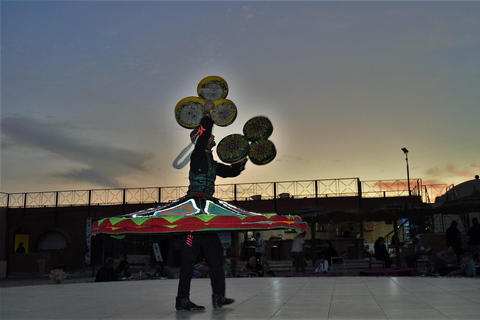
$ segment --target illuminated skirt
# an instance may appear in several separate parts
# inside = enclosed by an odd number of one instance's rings
[[[290,215],[262,214],[245,211],[217,198],[199,197],[184,197],[170,203],[120,216],[102,219],[94,222],[92,229],[92,234],[107,234],[116,235],[137,233],[146,234],[189,233],[218,231],[216,232],[233,231],[288,229],[300,232],[306,231],[307,225],[299,216]]]

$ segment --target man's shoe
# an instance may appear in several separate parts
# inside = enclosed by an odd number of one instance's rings
[[[206,307],[197,305],[190,301],[188,297],[186,298],[182,298],[176,297],[176,306],[175,304],[176,310],[205,310],[205,308]]]
[[[213,294],[212,297],[212,303],[214,308],[219,308],[223,306],[224,305],[226,305],[234,303],[234,299],[227,298],[222,294]]]

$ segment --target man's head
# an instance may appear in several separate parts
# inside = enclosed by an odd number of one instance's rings
[[[251,266],[255,266],[257,262],[256,258],[257,257],[254,256],[250,257],[249,262],[249,263]]]
[[[206,149],[208,150],[212,150],[212,149],[216,144],[215,140],[215,136],[212,134],[209,138]]]

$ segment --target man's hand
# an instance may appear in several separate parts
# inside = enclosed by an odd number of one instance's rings
[[[212,108],[214,107],[214,103],[211,101],[206,100],[206,102],[204,106],[205,113],[209,113]]]
[[[245,170],[245,167],[248,160],[246,157],[245,159],[240,162],[236,164],[239,168],[240,173],[241,172]]]

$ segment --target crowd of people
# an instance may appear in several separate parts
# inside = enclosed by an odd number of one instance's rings
[[[431,254],[434,273],[447,276],[459,276],[476,277],[476,263],[480,260],[480,225],[477,218],[472,218],[472,225],[466,233],[469,239],[467,245],[463,246],[461,233],[458,228],[458,221],[452,221],[445,234],[445,249],[434,253],[421,242],[419,236],[415,236],[411,241],[412,245],[411,253],[405,257],[405,262],[408,268],[416,268],[417,260]],[[250,257],[245,266],[241,268],[244,277],[264,277],[265,253],[266,244],[260,232],[255,232],[255,255]],[[113,259],[107,259],[104,265],[98,270],[95,282],[132,279],[132,274],[128,260],[122,260],[115,267]],[[313,268],[314,272],[329,272],[333,258],[340,255],[329,240],[318,240],[322,243],[321,250],[314,262]],[[304,273],[306,264],[304,251],[305,239],[305,232],[299,234],[293,239],[290,257],[294,260],[295,272]],[[384,237],[379,237],[374,243],[374,259],[382,261],[385,268],[391,268],[393,261],[390,251],[394,246],[387,246]],[[161,261],[155,261],[153,270],[145,272],[145,278],[160,279],[174,279],[174,273]],[[206,278],[210,276],[210,269],[207,261],[202,255],[193,266],[190,278]],[[231,275],[231,258],[223,257],[223,270],[225,277]]]
[[[457,221],[453,220],[445,233],[445,249],[437,252],[433,256],[433,261],[434,266],[432,273],[437,275],[452,276],[462,275],[468,277],[476,277],[476,266],[480,259],[480,225],[477,218],[472,218],[472,225],[466,233],[469,239],[466,246],[463,245],[462,234],[458,228],[459,224]],[[432,256],[432,249],[427,247],[420,241],[420,237],[417,235],[412,240],[413,247],[409,255],[404,258],[408,268],[416,268],[416,264],[418,260],[423,258],[427,255]],[[376,260],[383,261],[386,268],[390,267],[393,261],[387,248],[383,237],[379,237],[375,243],[375,256]]]
[[[110,258],[107,258],[103,266],[99,268],[96,274],[95,278],[95,282],[102,282],[117,281],[137,279],[174,279],[174,275],[171,269],[164,265],[164,261],[156,261],[154,264],[153,269],[147,270],[144,274],[142,268],[138,269],[138,274],[133,274],[129,264],[128,260],[124,259],[116,263],[114,259]]]

